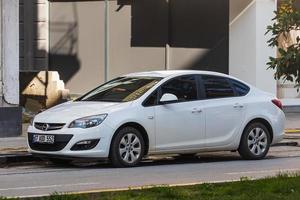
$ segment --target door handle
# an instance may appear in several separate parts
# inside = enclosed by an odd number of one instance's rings
[[[153,118],[154,120],[154,116],[148,116],[148,119],[152,120]]]
[[[233,108],[234,107],[235,108],[243,108],[245,106],[241,105],[243,104],[238,103],[234,104]]]
[[[202,111],[202,109],[196,108],[195,107],[192,111],[192,113],[201,113]]]

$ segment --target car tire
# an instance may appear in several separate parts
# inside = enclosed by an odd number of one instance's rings
[[[115,136],[112,141],[110,151],[110,159],[114,167],[132,167],[137,166],[142,159],[144,155],[145,149],[145,144],[144,140],[140,131],[135,128],[131,127],[126,127],[117,131],[116,135]]]
[[[271,142],[270,132],[269,131],[264,124],[263,124],[259,122],[256,122],[252,123],[246,127],[241,138],[240,145],[238,151],[242,158],[249,160],[256,160],[263,159],[267,154],[269,150]]]

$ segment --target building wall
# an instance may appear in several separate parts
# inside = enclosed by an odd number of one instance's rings
[[[19,82],[19,73],[18,75],[19,67],[19,50],[18,52],[19,44],[19,27],[18,22],[19,18],[18,7],[18,0],[2,0],[1,3],[1,47],[1,58],[3,89],[3,98],[5,103],[9,105],[19,105],[19,88],[17,83]]]
[[[257,55],[256,64],[256,68],[257,86],[264,90],[272,93],[277,95],[277,82],[274,78],[275,71],[267,68],[266,62],[269,62],[269,56],[276,57],[276,53],[277,49],[276,48],[272,48],[267,45],[267,41],[271,38],[271,34],[265,35],[266,31],[266,27],[271,24],[274,17],[275,16],[274,11],[277,10],[277,0],[257,0],[256,3],[257,8],[256,13],[257,11],[256,24],[256,51]]]
[[[65,83],[67,88],[71,89],[71,92],[77,94],[83,93],[104,81],[104,61],[104,43],[103,39],[104,30],[103,15],[104,3],[99,1],[95,1],[91,2],[50,2],[50,41],[49,70],[58,71]]]
[[[184,0],[172,0],[168,2],[163,0],[135,0],[131,1],[121,0],[109,1],[109,48],[108,52],[109,58],[108,79],[113,78],[122,74],[139,71],[171,69],[203,69],[228,73],[228,46],[229,34],[228,30],[229,0]],[[64,2],[56,0],[50,2],[50,46],[49,69],[58,71],[66,84],[66,88],[70,89],[71,93],[82,93],[104,81],[104,1],[72,1]]]
[[[17,83],[19,82],[19,23],[18,25],[19,15],[18,0],[0,0],[0,22],[1,26],[0,33],[0,47],[1,51],[0,58],[1,85],[0,102],[0,137],[6,137],[17,136],[21,134],[21,126],[22,112],[19,106],[19,88]]]
[[[270,36],[265,34],[267,25],[272,23],[271,19],[274,17],[274,11],[277,7],[276,0],[251,0],[253,1],[245,0],[231,0],[231,13],[229,48],[229,72],[230,74],[250,83],[255,86],[265,91],[275,94],[277,93],[276,82],[274,78],[274,70],[268,70],[266,64],[270,56],[276,57],[276,49],[267,46],[267,41]]]
[[[0,26],[0,98],[2,102],[3,96],[3,87],[2,89],[3,85],[2,78],[3,71],[2,60],[2,55],[1,57],[2,53],[2,26]],[[2,3],[0,0],[0,10],[2,10]],[[2,23],[2,15],[0,15],[0,23]]]
[[[236,0],[231,0],[231,11],[230,32],[229,61],[229,74],[235,76],[251,84],[256,85],[256,42],[256,26],[255,22],[256,16],[256,6],[255,1],[250,0],[246,1]]]
[[[48,48],[49,38],[49,30],[48,23],[49,25],[48,14],[49,9],[48,6],[48,0],[19,0],[19,10],[20,36],[20,72],[36,72],[48,69],[48,54],[49,46]]]
[[[133,44],[132,40],[139,36],[132,34],[134,33],[133,29],[138,27],[135,26],[140,26],[140,22],[136,22],[135,18],[140,16],[132,11],[132,5],[124,5],[120,10],[116,11],[121,5],[116,1],[111,1],[109,4],[109,71],[109,79],[128,73],[140,71],[162,70],[165,69],[165,45],[163,44],[154,45],[150,47],[146,40],[142,41],[139,45]],[[144,33],[145,35],[156,31],[149,29],[145,25],[144,30],[149,30],[149,33]],[[146,19],[150,17],[149,15],[145,15]],[[103,37],[99,38],[103,43]],[[156,40],[160,40],[158,36]],[[162,31],[165,32],[166,28]],[[159,15],[161,11],[157,13]],[[164,19],[160,20],[164,22]],[[139,7],[135,8],[138,9]]]
[[[229,1],[225,0],[213,0],[208,1],[190,0],[183,1],[179,0],[171,0],[170,3],[171,8],[170,11],[170,44],[171,48],[170,53],[170,69],[188,69],[203,70],[216,71],[228,74],[228,66],[229,30],[228,26],[229,22]]]

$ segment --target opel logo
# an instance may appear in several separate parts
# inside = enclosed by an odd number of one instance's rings
[[[43,131],[47,131],[49,128],[49,124],[43,124],[42,129]]]

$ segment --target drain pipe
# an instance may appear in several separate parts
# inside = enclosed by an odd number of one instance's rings
[[[107,0],[105,0],[104,11],[104,79],[106,83],[109,79],[109,1]]]

